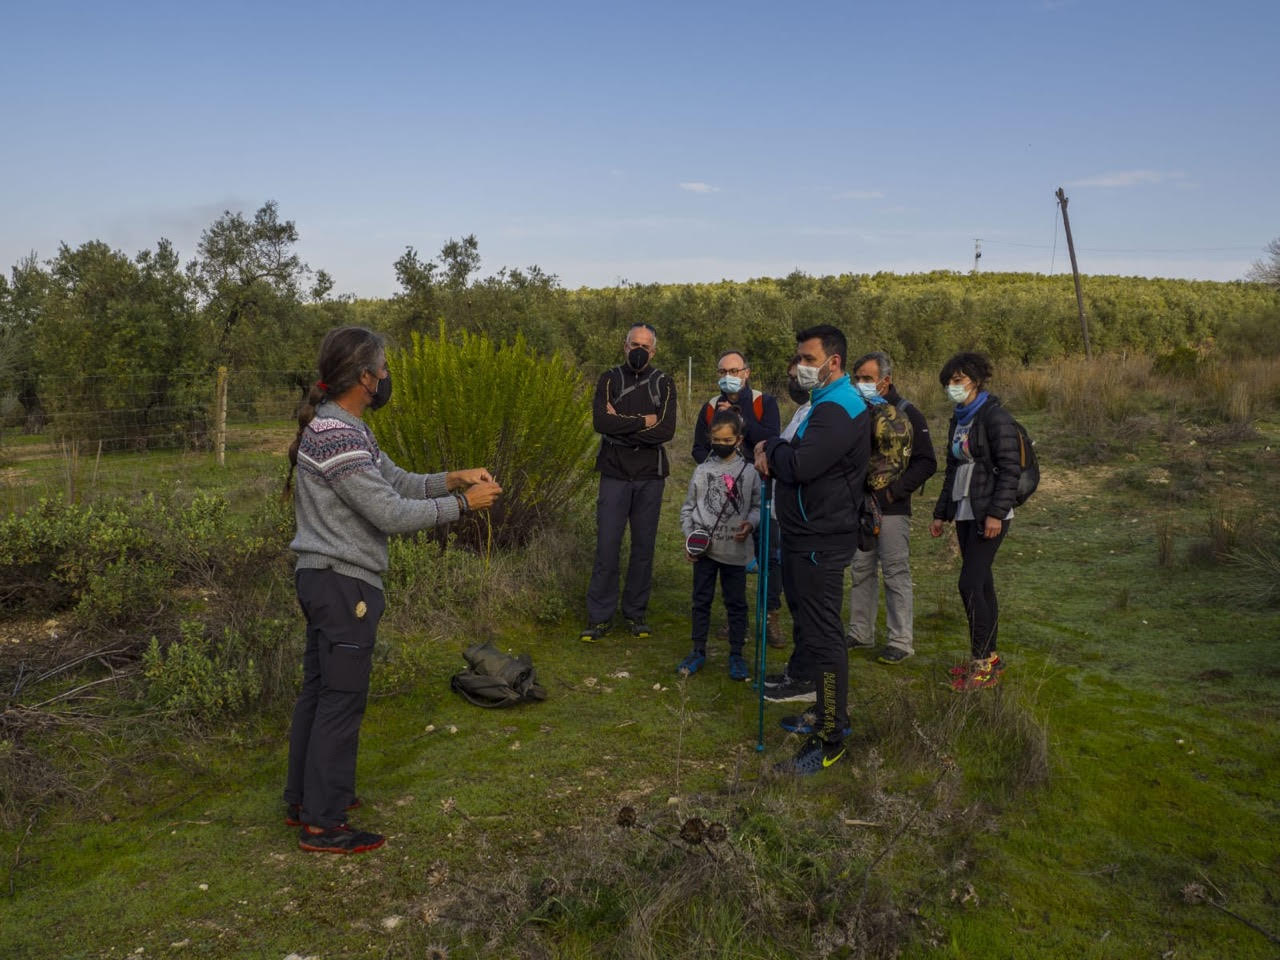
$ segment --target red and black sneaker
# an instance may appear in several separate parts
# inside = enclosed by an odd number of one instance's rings
[[[383,846],[387,840],[384,835],[358,830],[346,824],[326,829],[319,828],[307,825],[302,827],[299,834],[299,847],[302,851],[341,854],[352,854],[370,851]]]
[[[976,661],[967,661],[949,668],[949,674],[953,677],[959,677],[967,675],[972,672],[972,666]],[[997,673],[1003,673],[1005,669],[1005,665],[998,653],[993,653],[989,660],[989,666],[991,670]]]
[[[301,809],[301,804],[292,803],[286,805],[284,824],[289,827],[298,827],[303,825],[300,819]],[[360,798],[356,797],[349,805],[344,808],[347,812],[358,809],[362,806],[362,802]]]

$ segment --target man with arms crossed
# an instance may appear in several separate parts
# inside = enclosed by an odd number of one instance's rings
[[[593,402],[593,423],[602,440],[596,463],[600,478],[597,506],[597,540],[594,564],[587,596],[588,623],[579,636],[583,642],[596,642],[608,632],[619,598],[619,553],[624,530],[630,524],[631,544],[626,580],[621,597],[621,608],[633,637],[642,638],[651,635],[645,616],[651,589],[653,558],[664,486],[670,465],[663,445],[672,439],[676,425],[676,395],[673,380],[650,364],[656,350],[656,331],[644,323],[631,326],[624,341],[625,362],[603,373],[598,381]]]

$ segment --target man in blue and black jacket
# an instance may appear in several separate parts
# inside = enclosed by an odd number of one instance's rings
[[[843,333],[831,325],[819,325],[797,333],[797,381],[811,390],[811,411],[790,442],[777,437],[756,445],[756,469],[775,478],[777,514],[782,530],[784,584],[800,637],[802,672],[794,671],[796,657],[781,682],[766,688],[765,697],[773,702],[803,700],[816,695],[816,725],[795,757],[778,766],[781,771],[799,774],[816,773],[838,761],[844,754],[843,740],[848,731],[848,654],[842,619],[843,574],[857,547],[864,483],[871,451],[870,415],[846,372],[847,346]]]

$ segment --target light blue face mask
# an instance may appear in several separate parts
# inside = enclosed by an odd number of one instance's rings
[[[740,377],[727,375],[719,378],[718,385],[723,392],[727,394],[737,394],[741,389],[743,385],[743,379]]]
[[[946,392],[950,400],[957,405],[964,404],[969,394],[970,388],[959,384],[949,384],[946,388]]]
[[[856,382],[856,388],[861,396],[868,401],[880,396],[875,382],[860,382]]]

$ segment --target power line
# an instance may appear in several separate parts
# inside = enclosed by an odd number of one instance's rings
[[[1256,245],[1243,245],[1212,247],[1180,248],[1104,248],[1082,247],[1077,249],[1090,252],[1117,253],[1187,253],[1236,251],[1247,250],[1251,251],[1264,249],[1265,243]],[[1051,245],[1038,244],[982,238],[975,238],[987,243],[1036,249],[1051,249]],[[1055,219],[1055,246],[1056,244],[1056,217]]]

